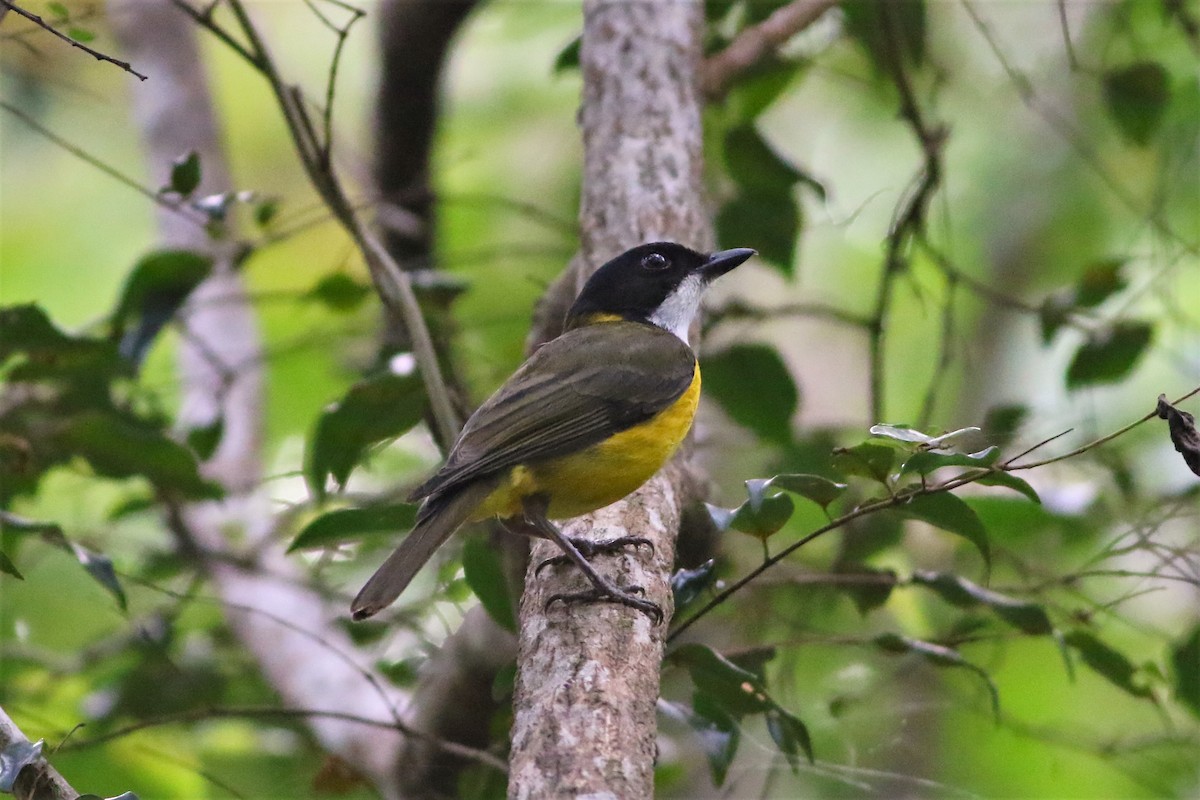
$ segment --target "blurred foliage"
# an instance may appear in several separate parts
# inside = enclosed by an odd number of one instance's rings
[[[716,291],[702,355],[707,403],[697,453],[716,483],[708,516],[721,533],[716,558],[674,576],[679,622],[698,620],[665,661],[658,788],[662,797],[908,795],[1191,797],[1200,785],[1200,495],[1195,476],[1195,399],[1169,403],[1200,383],[1200,35],[1196,2],[1133,0],[1103,4],[847,1],[734,82],[704,113],[708,177],[720,246],[755,246],[763,257]],[[223,421],[181,433],[174,361],[189,293],[210,269],[197,253],[155,250],[151,205],[6,114],[3,125],[0,333],[0,706],[52,743],[71,733],[53,761],[83,791],[148,797],[373,796],[344,765],[323,756],[299,720],[209,713],[278,702],[225,621],[204,577],[167,531],[162,510],[219,494],[196,467],[221,445]],[[264,332],[268,389],[265,495],[279,507],[276,545],[312,554],[312,581],[332,592],[354,591],[416,511],[398,500],[435,465],[420,379],[403,358],[376,363],[379,312],[365,268],[306,186],[265,90],[225,48],[206,42],[238,193],[192,198],[205,165],[184,152],[148,190],[205,207],[215,236],[239,229],[247,247],[240,264]],[[474,12],[451,58],[433,168],[439,203],[436,267],[422,288],[453,299],[452,347],[471,399],[484,398],[520,360],[532,305],[573,253],[581,156],[574,116],[579,86],[578,5],[494,0]],[[0,78],[0,96],[124,173],[141,174],[123,74],[56,50],[8,17]],[[506,626],[514,615],[494,549],[478,538],[444,555],[385,621],[349,628],[395,684],[409,687],[431,648],[477,598]],[[257,9],[284,67],[316,96],[330,35],[301,3]],[[354,167],[368,163],[373,50],[358,29],[346,50],[339,87],[339,155]],[[776,1],[708,0],[706,52],[716,52],[778,8]],[[110,44],[94,7],[50,2],[41,12],[100,45]],[[1028,470],[1149,414],[1163,392],[1159,415],[1102,446]],[[468,770],[460,784],[463,797],[496,796],[496,774]],[[509,709],[492,726],[503,742]],[[913,203],[924,177],[931,202]]]

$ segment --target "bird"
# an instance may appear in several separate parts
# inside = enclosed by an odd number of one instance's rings
[[[496,518],[512,532],[553,540],[590,581],[592,590],[552,596],[547,603],[589,600],[611,602],[634,608],[661,622],[661,608],[638,595],[639,587],[620,588],[594,570],[588,557],[650,542],[635,536],[596,542],[567,538],[552,521],[584,515],[622,499],[651,478],[675,452],[691,427],[700,395],[700,366],[689,342],[689,330],[707,286],[757,253],[743,247],[704,254],[674,242],[651,242],[634,247],[600,266],[588,279],[566,315],[562,334],[540,346],[467,420],[439,471],[413,491],[410,500],[420,502],[413,528],[361,589],[350,606],[355,621],[371,617],[395,601],[434,552],[463,524]]]

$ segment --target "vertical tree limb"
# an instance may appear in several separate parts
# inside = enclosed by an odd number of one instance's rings
[[[584,84],[581,120],[585,150],[584,186],[581,211],[582,257],[576,287],[600,264],[634,244],[670,238],[700,249],[711,248],[711,221],[703,200],[701,104],[697,83],[703,15],[699,2],[677,2],[586,0],[581,56]],[[540,561],[557,554],[552,544],[534,544],[522,605],[509,790],[510,797],[586,796],[636,798],[652,796],[656,736],[655,713],[666,624],[656,625],[643,613],[606,604],[545,607],[548,596],[579,587],[571,570],[535,570]],[[599,565],[621,584],[638,586],[671,617],[670,579],[685,467],[676,460],[630,498],[565,526],[567,535],[603,538],[631,534],[653,540],[654,556],[632,552]]]
[[[171,516],[176,532],[193,539],[201,553],[214,554],[204,564],[225,606],[231,627],[287,706],[344,712],[387,721],[403,698],[394,691],[333,621],[339,613],[307,586],[300,571],[275,548],[253,548],[271,531],[272,519],[267,499],[257,491],[261,481],[263,393],[259,333],[241,278],[234,269],[232,242],[212,240],[201,226],[179,215],[160,212],[160,238],[166,246],[197,250],[213,256],[214,272],[193,294],[183,312],[188,332],[180,344],[180,369],[184,395],[178,423],[186,429],[222,421],[222,437],[215,454],[202,466],[206,476],[221,483],[228,495],[222,503],[192,503]],[[110,20],[126,51],[155,78],[134,90],[134,104],[152,174],[159,179],[166,175],[172,160],[194,149],[201,157],[203,195],[232,189],[191,21],[167,0],[110,0]],[[313,717],[308,724],[323,746],[356,767],[389,793],[401,737],[347,720]],[[249,566],[219,556],[233,554],[229,531],[238,531],[257,553]]]

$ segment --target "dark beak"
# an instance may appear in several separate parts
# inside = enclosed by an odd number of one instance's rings
[[[706,262],[701,268],[705,282],[710,282],[732,270],[753,256],[757,254],[755,250],[748,248],[737,248],[716,252],[711,254]]]

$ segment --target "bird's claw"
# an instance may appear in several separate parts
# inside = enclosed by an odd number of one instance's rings
[[[641,586],[631,586],[624,589],[618,589],[614,587],[603,589],[597,587],[585,591],[566,593],[557,593],[548,598],[545,604],[547,610],[557,601],[566,604],[578,602],[610,602],[626,606],[641,611],[651,618],[655,624],[661,624],[664,617],[662,609],[656,604],[643,598],[635,597],[633,593],[645,593]]]
[[[589,559],[597,555],[611,554],[630,546],[645,546],[649,548],[652,556],[655,550],[653,542],[645,537],[624,536],[612,539],[595,541],[581,538],[573,538],[569,540],[576,548],[583,557]],[[574,563],[567,555],[560,555],[541,561],[535,569],[535,575],[539,574],[545,567],[562,565]]]

